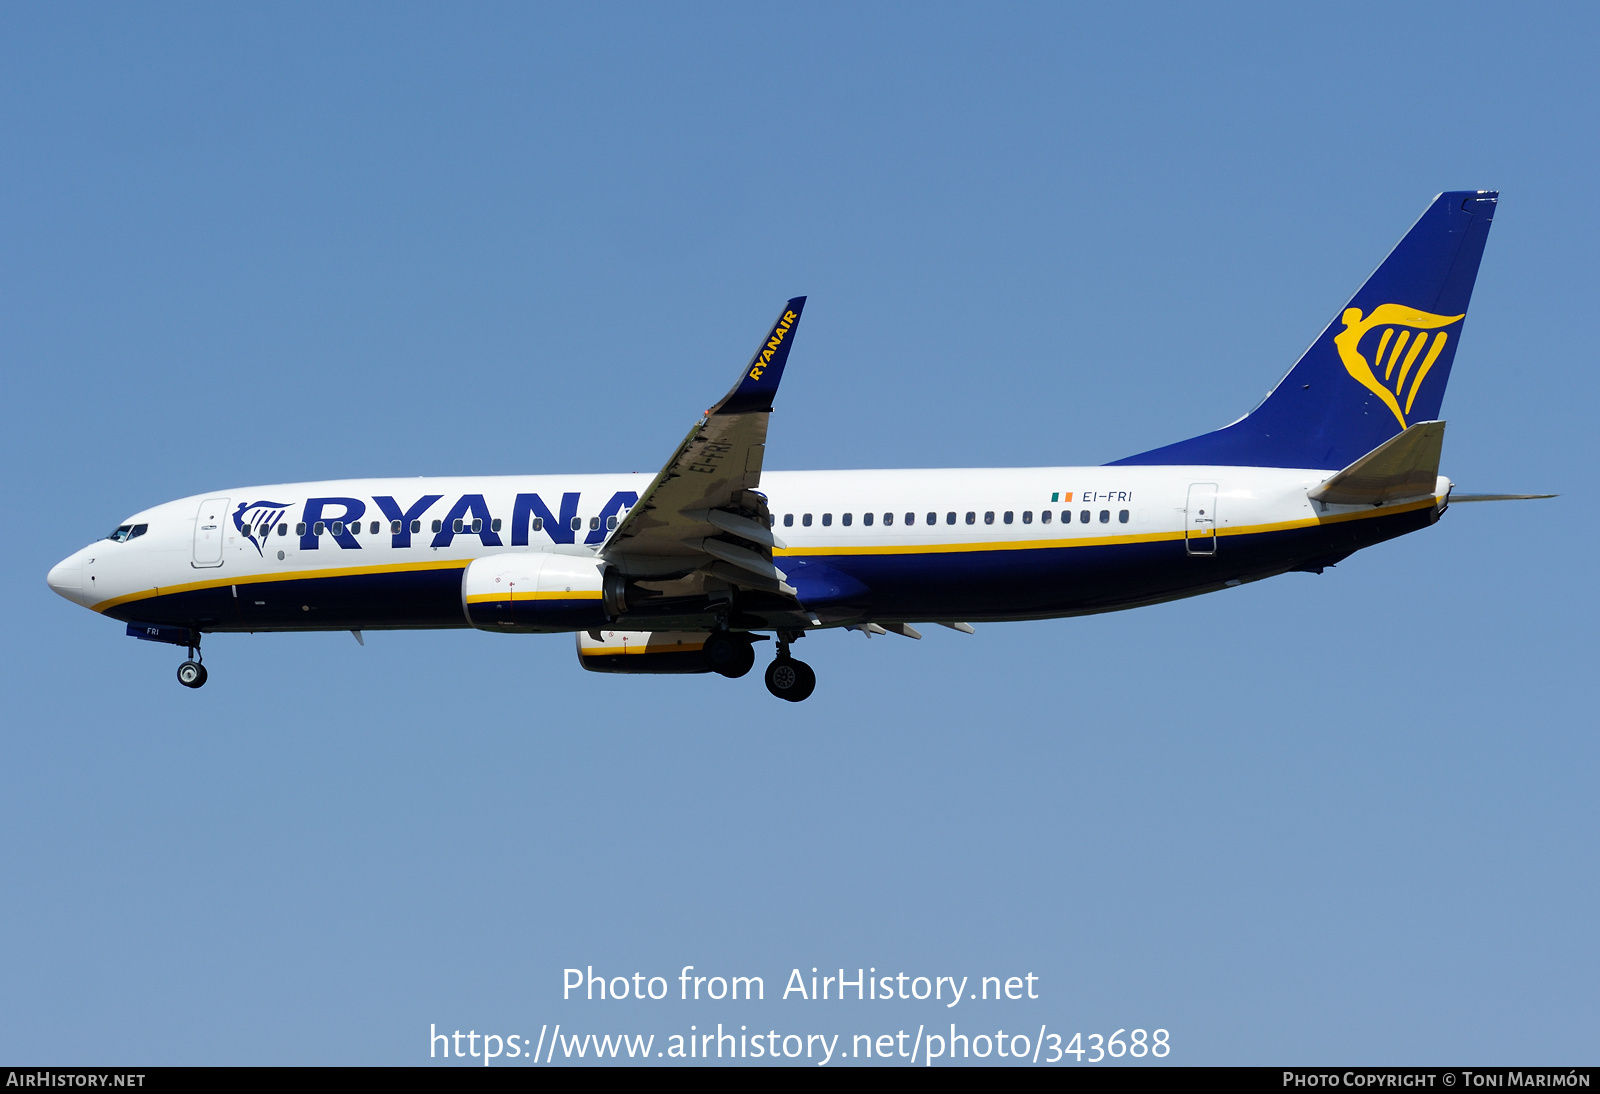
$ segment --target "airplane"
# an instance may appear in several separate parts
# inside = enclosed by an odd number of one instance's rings
[[[190,689],[206,683],[201,636],[215,633],[352,630],[447,628],[573,635],[583,669],[614,673],[714,673],[737,679],[754,667],[756,642],[777,640],[764,680],[772,695],[798,703],[814,692],[816,673],[790,650],[811,632],[837,628],[921,638],[915,624],[934,623],[973,634],[973,624],[1099,614],[1222,590],[1288,572],[1322,572],[1356,551],[1435,524],[1451,503],[1554,495],[1458,495],[1439,469],[1445,427],[1439,412],[1498,196],[1496,191],[1442,192],[1260,405],[1215,431],[1098,466],[911,470],[765,471],[768,422],[807,298],[789,299],[730,391],[697,421],[658,473],[337,480],[214,490],[143,510],[48,571],[48,587],[69,600],[126,624],[128,636],[189,649],[176,675]]]

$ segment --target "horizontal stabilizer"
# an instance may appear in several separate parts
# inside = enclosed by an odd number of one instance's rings
[[[1404,499],[1432,495],[1436,489],[1445,425],[1442,420],[1416,423],[1358,459],[1348,467],[1308,491],[1309,498],[1325,504],[1377,506]]]
[[[1450,503],[1467,502],[1479,502],[1544,499],[1557,497],[1557,494],[1458,494],[1452,493],[1449,499]]]

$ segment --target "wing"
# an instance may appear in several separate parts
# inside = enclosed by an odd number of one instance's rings
[[[806,297],[789,299],[732,390],[697,422],[638,501],[605,542],[599,554],[624,574],[639,578],[676,578],[700,572],[727,583],[791,597],[793,592],[772,562],[773,536],[765,499],[758,491],[769,417]]]

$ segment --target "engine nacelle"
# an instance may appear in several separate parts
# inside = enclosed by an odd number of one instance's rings
[[[625,674],[665,674],[704,673],[710,671],[702,648],[710,636],[708,632],[644,631],[627,631],[600,629],[592,634],[586,631],[577,634],[577,651],[582,668],[591,671]]]
[[[603,626],[610,617],[605,600],[606,575],[603,561],[589,557],[541,552],[518,552],[486,556],[470,562],[463,575],[462,600],[468,622],[481,629],[508,632],[536,632],[567,631]]]

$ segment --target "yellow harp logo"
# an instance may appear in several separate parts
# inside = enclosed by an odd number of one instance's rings
[[[1407,418],[1422,383],[1447,344],[1449,333],[1440,329],[1460,321],[1465,315],[1442,316],[1392,303],[1377,305],[1365,319],[1360,308],[1347,308],[1342,315],[1345,329],[1333,338],[1342,363],[1352,377],[1383,400],[1404,430],[1408,426]],[[1382,328],[1371,363],[1360,353],[1360,344],[1367,333]]]

